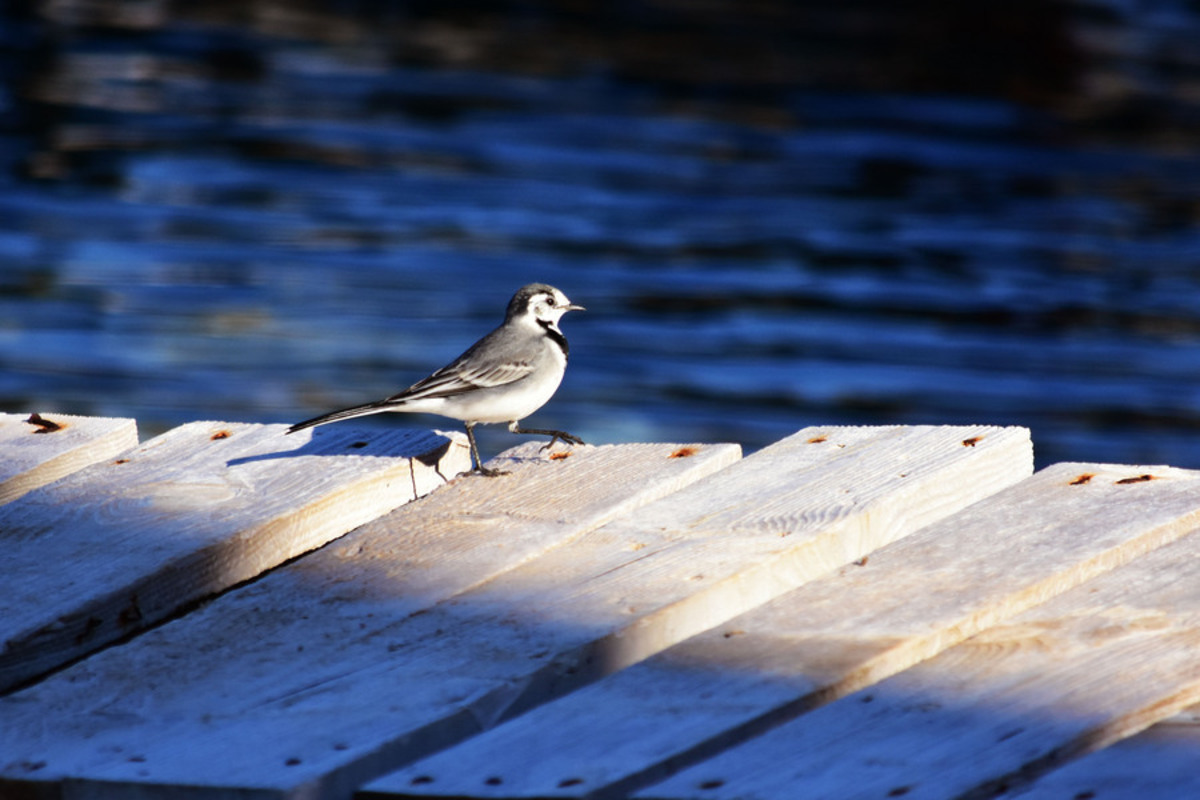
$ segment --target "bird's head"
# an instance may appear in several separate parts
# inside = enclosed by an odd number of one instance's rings
[[[527,285],[518,290],[510,302],[506,317],[510,320],[516,317],[528,317],[535,321],[557,327],[558,320],[568,311],[585,310],[582,306],[573,304],[562,291],[546,284],[535,283]]]

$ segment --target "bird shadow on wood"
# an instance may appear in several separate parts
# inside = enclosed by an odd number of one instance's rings
[[[353,455],[369,457],[404,458],[413,459],[426,466],[435,468],[453,445],[467,446],[462,434],[430,430],[408,430],[392,432],[370,431],[352,428],[340,430],[315,430],[307,434],[307,439],[298,436],[285,439],[283,448],[275,451],[234,458],[226,462],[227,468],[257,462],[315,456],[330,457]]]

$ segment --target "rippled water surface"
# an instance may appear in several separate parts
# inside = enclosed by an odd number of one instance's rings
[[[573,360],[559,395],[529,422],[568,429],[593,442],[727,440],[755,449],[808,424],[982,423],[1031,426],[1040,464],[1074,459],[1200,466],[1200,53],[1200,20],[1187,3],[1042,3],[1018,2],[1031,28],[978,23],[929,1],[927,18],[889,19],[889,4],[853,3],[843,16],[810,3],[706,4],[697,12],[651,3],[590,17],[577,7],[533,2],[494,11],[420,4],[218,4],[189,17],[156,3],[53,3],[5,20],[0,198],[0,408],[136,417],[145,437],[194,418],[283,422],[394,393],[454,356],[499,321],[511,291],[529,280],[552,282],[589,310],[565,319]],[[366,421],[362,424],[454,425],[434,417]],[[492,450],[513,442],[499,430],[483,442]]]

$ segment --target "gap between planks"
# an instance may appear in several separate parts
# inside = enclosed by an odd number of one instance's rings
[[[1150,468],[1125,480],[1153,474],[1153,480],[1129,483],[1128,509],[1119,516],[1178,514],[1169,540],[1147,553],[1142,546],[1108,570],[1036,607],[994,625],[929,660],[800,717],[638,793],[638,798],[733,797],[791,798],[799,791],[812,798],[907,796],[926,798],[982,798],[1020,787],[1069,760],[1133,734],[1200,699],[1200,664],[1194,659],[1200,636],[1200,537],[1196,532],[1197,472]],[[1165,497],[1152,489],[1177,484]]]
[[[513,475],[495,479],[470,477],[362,527],[340,541],[227,594],[184,616],[122,645],[97,654],[40,683],[1,700],[0,786],[46,789],[72,773],[58,756],[93,739],[108,742],[103,753],[175,751],[180,740],[213,734],[212,720],[235,726],[236,708],[250,716],[243,726],[259,724],[261,706],[290,705],[295,696],[316,691],[339,675],[354,675],[364,651],[374,661],[392,657],[388,626],[420,613],[428,604],[466,589],[557,544],[725,467],[741,457],[736,445],[640,445],[576,448],[568,458],[548,459],[531,443],[488,463],[513,470]],[[47,728],[40,712],[24,714],[35,705],[56,715],[61,723]],[[263,744],[253,734],[240,755],[253,759]],[[132,709],[122,724],[114,724],[113,711],[120,706]],[[127,782],[114,796],[148,788]],[[35,736],[32,748],[19,743],[26,733]],[[28,725],[16,737],[18,712]],[[117,756],[118,762],[138,768],[139,761]],[[194,730],[179,731],[178,720],[185,719]],[[75,784],[73,792],[100,791]],[[211,776],[211,760],[198,767]]]
[[[1141,468],[1065,464],[1056,466],[875,553],[861,565],[848,566],[582,690],[376,782],[369,787],[376,795],[504,797],[618,797],[929,657],[979,631],[1185,534],[1200,521],[1200,474],[1176,470],[1158,471],[1154,482],[1122,482],[1145,473]]]
[[[420,431],[375,435],[369,440],[351,428],[313,435],[283,436],[285,427],[197,421],[183,426],[34,491],[0,508],[0,532],[5,554],[5,581],[0,596],[0,693],[154,623],[183,607],[249,579],[428,492],[470,465],[463,438]]]
[[[1200,797],[1200,712],[1200,704],[1160,722],[1141,732],[1082,758],[1044,776],[1031,787],[1021,787],[1021,800],[1176,800]]]

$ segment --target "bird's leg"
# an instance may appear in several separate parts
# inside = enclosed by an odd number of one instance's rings
[[[508,430],[515,434],[522,434],[545,435],[552,437],[549,443],[540,448],[543,451],[553,446],[555,442],[561,440],[569,444],[576,445],[584,445],[585,443],[582,439],[564,431],[545,429],[532,429],[520,428],[518,421],[513,420],[508,426]]]
[[[494,477],[509,474],[508,472],[504,471],[485,468],[482,464],[473,431],[473,429],[476,423],[470,422],[465,422],[464,424],[469,442],[471,454],[475,467],[474,471],[486,477]]]

